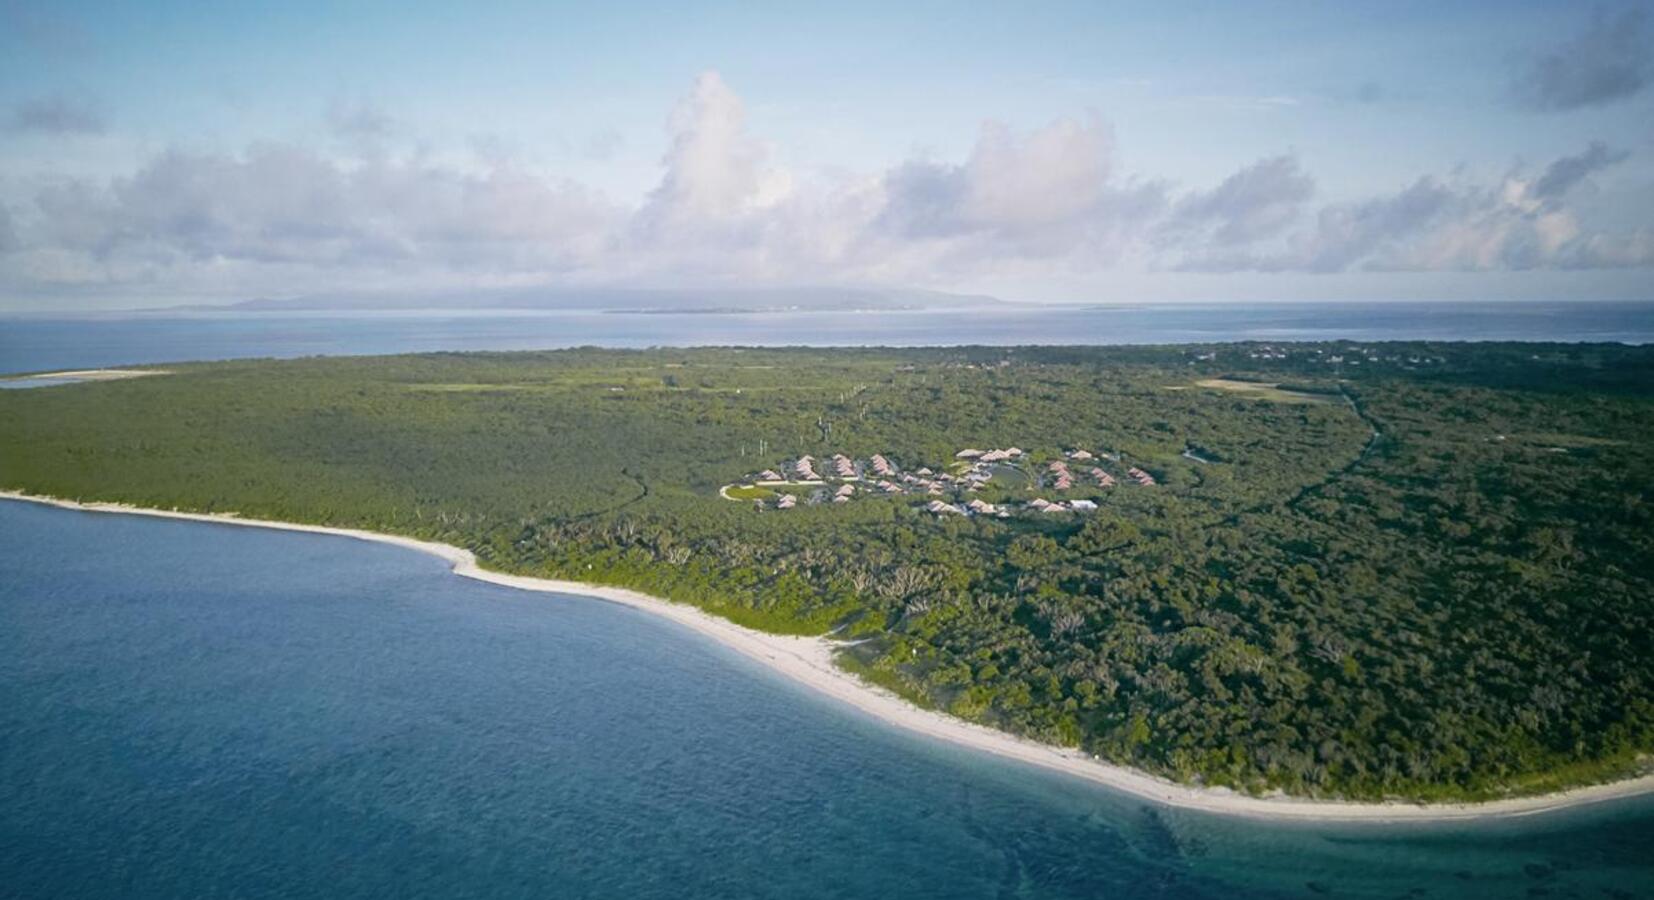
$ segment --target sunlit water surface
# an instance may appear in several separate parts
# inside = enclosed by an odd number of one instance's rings
[[[721,314],[627,314],[587,311],[471,313],[218,313],[0,318],[0,373],[212,359],[443,351],[544,349],[585,345],[615,347],[730,345],[916,345],[1139,344],[1236,341],[1353,340],[1500,340],[1654,343],[1654,303],[1539,302],[1402,302],[1398,303],[1247,303],[1138,307],[1035,308],[1011,306],[974,310]]]

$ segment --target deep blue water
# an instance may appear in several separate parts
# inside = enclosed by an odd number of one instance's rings
[[[451,576],[440,561],[407,550],[331,537],[85,513],[0,501],[0,897],[840,897],[1404,897],[1649,896],[1654,882],[1654,800],[1644,798],[1517,820],[1428,826],[1268,825],[1154,807],[1101,788],[904,734],[806,691],[707,639],[637,611],[593,600],[524,593]]]
[[[222,314],[0,318],[0,373],[210,359],[435,351],[542,349],[586,345],[621,347],[716,345],[1134,344],[1250,340],[1509,340],[1654,342],[1654,302],[1632,303],[1426,303],[1408,302],[1068,308],[1014,307],[966,311],[704,315],[619,314],[596,312],[461,314]]]

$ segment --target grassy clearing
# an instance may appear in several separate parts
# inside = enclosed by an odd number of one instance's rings
[[[506,391],[543,391],[552,389],[550,385],[522,383],[512,384],[465,383],[450,383],[446,384],[418,384],[408,385],[408,389],[414,391],[438,393],[482,393]]]
[[[1194,386],[1235,393],[1251,399],[1266,400],[1283,403],[1305,403],[1314,404],[1325,403],[1327,398],[1307,393],[1283,389],[1277,384],[1243,381],[1221,378],[1198,380]]]

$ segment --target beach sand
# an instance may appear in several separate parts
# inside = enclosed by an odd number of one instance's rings
[[[203,514],[150,509],[107,503],[87,503],[1,491],[0,498],[45,504],[74,510],[151,516],[332,535],[389,544],[428,553],[448,561],[456,575],[523,590],[589,597],[633,607],[671,620],[710,637],[792,679],[901,729],[1070,775],[1158,803],[1219,814],[1260,818],[1338,821],[1434,821],[1529,815],[1654,791],[1654,775],[1549,794],[1468,804],[1359,803],[1241,795],[1227,790],[1182,785],[1126,767],[1106,763],[1081,752],[1046,745],[915,706],[888,691],[865,682],[834,665],[835,643],[829,639],[771,635],[740,626],[691,606],[617,587],[498,573],[479,568],[472,552],[449,545],[368,531],[239,518],[231,514]]]
[[[3,376],[8,379],[60,379],[68,381],[109,381],[143,377],[148,376],[172,374],[164,369],[127,369],[105,368],[99,369],[70,370]]]

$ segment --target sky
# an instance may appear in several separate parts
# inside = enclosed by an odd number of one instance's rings
[[[769,287],[834,285],[939,289],[1045,302],[1654,299],[1654,3],[1474,2],[602,4],[279,3],[263,4],[0,2],[0,309],[70,311],[356,292],[513,287]]]

